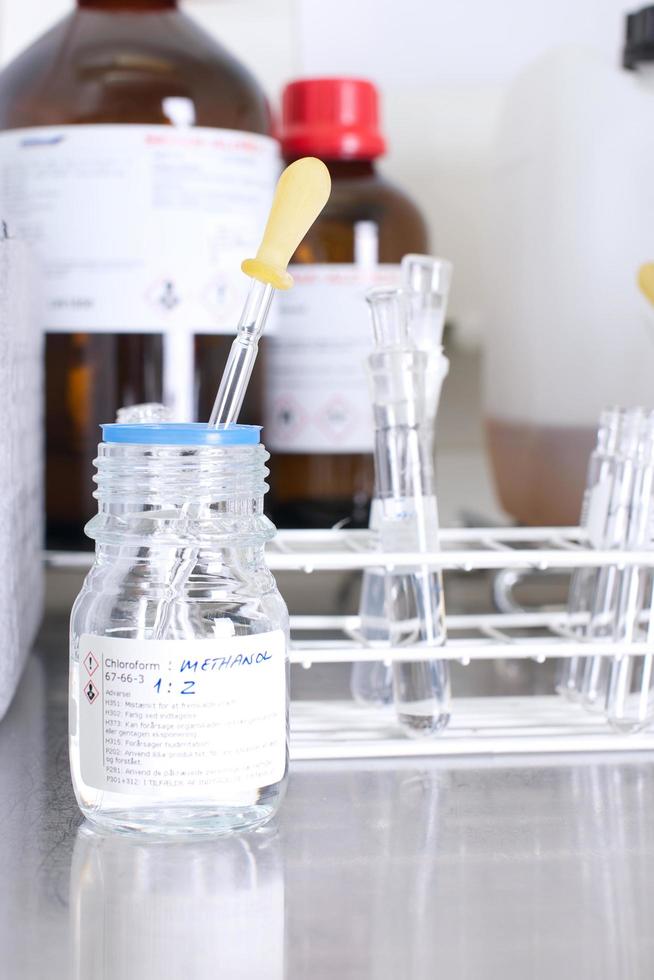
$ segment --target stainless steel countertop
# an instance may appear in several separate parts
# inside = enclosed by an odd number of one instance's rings
[[[14,704],[0,726],[0,975],[3,980],[206,980],[282,980],[364,980],[559,978],[622,980],[650,977],[654,971],[654,936],[650,911],[654,893],[654,765],[650,755],[518,759],[297,764],[292,771],[288,795],[277,826],[247,836],[193,843],[161,843],[95,835],[81,826],[69,779],[66,738],[67,659],[65,621],[51,617],[29,662]]]

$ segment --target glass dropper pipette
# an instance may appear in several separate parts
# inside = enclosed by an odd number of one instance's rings
[[[242,264],[242,270],[252,281],[214,404],[209,422],[210,426],[229,425],[237,421],[256,358],[259,340],[263,331],[275,290],[292,288],[293,280],[287,270],[287,266],[295,250],[326,204],[331,190],[331,181],[327,167],[319,159],[308,157],[296,161],[286,168],[279,179],[264,235],[255,259],[246,259]]]
[[[326,204],[331,190],[331,179],[326,165],[312,156],[292,162],[282,173],[278,182],[263,237],[255,258],[242,262],[242,271],[252,279],[208,424],[215,427],[237,423],[258,351],[258,343],[266,323],[275,289],[290,289],[294,281],[286,269],[294,252]],[[158,604],[152,638],[165,638],[171,624],[171,615],[174,605],[179,599],[197,562],[199,550],[186,548],[175,560],[169,574],[169,584],[166,597]],[[199,516],[184,505],[181,511],[189,518]]]
[[[245,304],[238,323],[236,337],[233,342],[208,423],[211,428],[235,423],[239,416],[258,351],[258,344],[267,320],[275,289],[272,284],[252,278],[250,284]]]

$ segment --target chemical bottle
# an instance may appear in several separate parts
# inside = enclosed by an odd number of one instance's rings
[[[288,777],[288,612],[266,563],[264,548],[275,532],[263,513],[267,454],[257,426],[229,426],[218,429],[190,424],[130,423],[105,425],[96,460],[98,515],[86,527],[96,544],[96,560],[71,611],[69,741],[72,780],[80,809],[96,827],[171,835],[220,834],[257,827],[271,818],[282,802]]]
[[[240,258],[256,247],[279,167],[276,143],[269,137],[270,117],[267,101],[255,80],[233,57],[178,8],[177,0],[77,0],[77,7],[9,65],[0,76],[0,155],[10,234],[31,240],[41,260],[42,323],[46,331],[47,513],[49,545],[68,547],[83,544],[82,527],[92,514],[91,476],[100,423],[113,421],[118,406],[164,399],[176,420],[208,419],[215,391],[243,299],[244,278],[239,273]],[[260,421],[255,397],[243,414],[242,421]]]
[[[622,69],[618,58],[581,46],[559,47],[545,54],[518,76],[509,90],[496,135],[487,271],[489,322],[484,361],[487,438],[499,496],[506,511],[523,524],[577,524],[585,482],[586,467],[601,410],[610,405],[654,407],[651,378],[654,367],[654,319],[637,285],[639,267],[654,258],[652,166],[654,162],[654,6],[627,17]]]
[[[332,198],[296,253],[290,270],[295,280],[294,290],[280,296],[278,331],[270,338],[265,370],[265,436],[271,451],[271,510],[278,525],[289,527],[327,527],[345,519],[351,527],[367,526],[369,505],[373,489],[373,423],[365,366],[372,345],[364,295],[370,286],[399,283],[399,263],[404,253],[427,251],[427,234],[424,220],[411,200],[376,171],[376,160],[385,153],[385,141],[379,129],[377,90],[369,81],[347,78],[319,78],[291,82],[283,91],[280,133],[283,154],[287,162],[304,155],[315,155],[326,161],[332,176]]]

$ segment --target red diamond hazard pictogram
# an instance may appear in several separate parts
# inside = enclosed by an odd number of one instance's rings
[[[337,396],[323,405],[317,416],[316,420],[322,431],[333,437],[339,437],[343,435],[352,421],[353,417],[352,406],[346,401]]]
[[[86,654],[83,662],[87,672],[91,677],[100,664],[95,657],[92,652]]]
[[[98,690],[91,680],[89,680],[84,688],[84,693],[86,697],[90,704],[93,704],[97,699],[98,701],[100,695]]]
[[[273,422],[276,430],[284,436],[289,437],[297,435],[302,429],[305,423],[305,415],[299,402],[292,396],[285,395],[275,400],[273,407]]]

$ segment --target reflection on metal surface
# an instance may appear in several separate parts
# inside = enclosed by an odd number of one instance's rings
[[[289,830],[287,857],[289,868],[289,978],[320,977],[431,980],[435,977],[551,980],[552,976],[583,980],[647,980],[653,959],[648,901],[652,893],[652,835],[648,813],[653,797],[651,781],[643,768],[599,763],[542,767],[464,762],[457,767],[415,761],[412,776],[396,769],[331,768],[322,770],[325,803],[320,812],[304,810],[304,819]],[[330,912],[322,921],[315,904],[306,900],[310,866],[312,880],[320,882],[320,908]],[[346,835],[340,818],[345,811],[353,815]]]
[[[54,977],[67,975],[66,949],[55,941],[52,917],[44,913],[65,901],[65,883],[67,879],[66,822],[59,808],[58,763],[49,738],[53,712],[45,673],[42,662],[32,654],[28,659],[16,696],[0,725],[0,976],[5,980],[18,980],[42,976],[42,948],[34,943],[36,911],[42,941],[50,948],[48,975]]]
[[[443,804],[448,794],[450,779],[447,775],[439,776],[425,771],[403,778],[387,824],[387,860],[380,865],[380,888],[375,910],[375,922],[379,924],[372,947],[372,975],[414,978],[427,977],[435,965],[423,939],[433,929],[433,912],[431,898],[438,873],[437,868],[439,857],[439,829],[446,811]],[[392,858],[398,849],[401,827],[412,826],[416,853],[422,853],[422,859],[398,868]],[[397,935],[382,926],[390,914],[400,927],[405,941],[397,943]]]
[[[9,712],[0,725],[0,971],[2,980],[277,980],[546,980],[650,980],[654,973],[651,909],[654,898],[654,771],[653,754],[487,756],[294,762],[277,838],[255,834],[248,854],[237,839],[185,845],[121,838],[74,840],[79,816],[69,781],[66,741],[66,623],[52,618],[41,638],[40,662],[31,662]]]
[[[284,973],[284,888],[279,839],[272,829],[227,839],[181,842],[155,841],[117,835],[100,835],[84,824],[78,831],[71,869],[71,931],[75,980],[165,980],[215,980],[219,977],[282,980]]]

